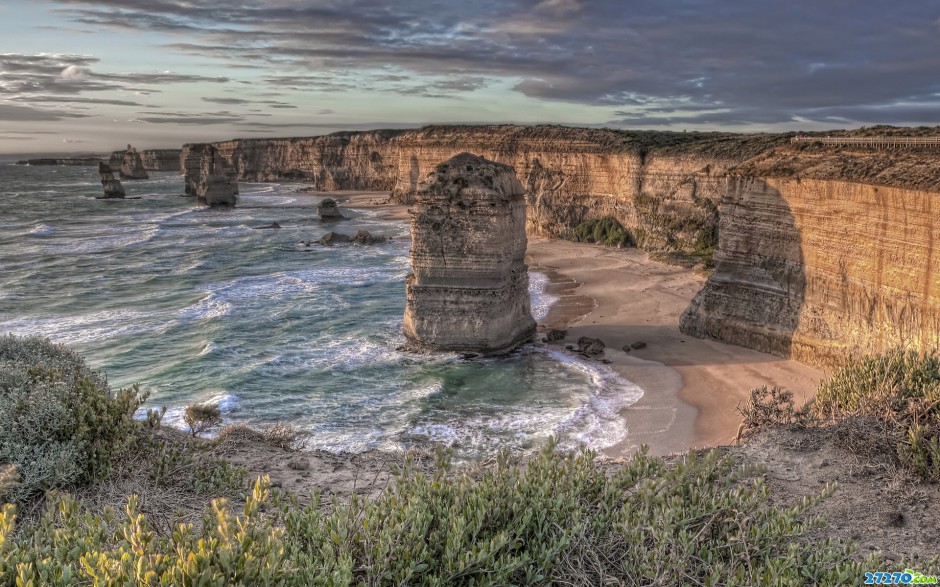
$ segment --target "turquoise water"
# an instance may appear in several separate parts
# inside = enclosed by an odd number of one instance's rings
[[[167,423],[180,426],[181,409],[192,402],[219,401],[226,421],[260,424],[282,419],[312,432],[310,447],[335,451],[392,450],[434,442],[448,443],[465,456],[488,455],[503,447],[529,451],[554,433],[567,443],[602,448],[623,440],[626,430],[618,411],[638,398],[642,392],[598,363],[589,363],[533,344],[504,359],[467,360],[451,355],[422,356],[399,351],[409,244],[407,225],[381,220],[369,211],[348,211],[354,218],[338,225],[321,222],[315,213],[319,196],[302,193],[299,185],[243,184],[237,210],[211,210],[183,197],[183,179],[176,173],[153,173],[150,180],[124,183],[128,194],[142,200],[94,200],[101,191],[95,167],[16,167],[3,160],[0,164],[0,333],[39,334],[76,347],[95,368],[105,369],[114,387],[139,382],[150,394],[149,406],[168,406]],[[350,233],[361,228],[393,239],[377,246],[304,247],[299,241],[317,239],[330,229]],[[545,276],[532,273],[533,311],[543,315],[552,300],[543,293]],[[276,220],[282,230],[256,230]]]

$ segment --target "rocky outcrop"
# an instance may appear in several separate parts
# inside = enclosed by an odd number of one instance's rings
[[[605,344],[601,339],[583,336],[577,340],[577,351],[581,354],[590,357],[598,356],[603,354],[605,349]]]
[[[222,206],[235,207],[237,199],[237,184],[234,179],[234,172],[215,147],[209,144],[191,145],[187,152],[187,157],[184,163],[186,172],[185,181],[186,195],[195,196],[200,203],[213,207]]]
[[[536,327],[530,308],[527,267],[523,261],[526,248],[525,223],[525,190],[510,167],[464,152],[438,165],[418,187],[412,212],[412,241],[411,258],[413,273],[406,279],[406,306],[403,328],[411,349],[466,352],[487,355],[507,353],[533,337]]]
[[[345,218],[341,212],[337,203],[333,198],[326,198],[317,205],[317,213],[322,220],[344,220]]]
[[[186,196],[198,197],[200,186],[203,181],[203,162],[208,158],[213,159],[218,172],[223,174],[232,191],[233,197],[239,193],[237,184],[238,176],[237,172],[214,144],[202,143],[184,145],[181,151],[181,165],[184,178],[184,192]]]
[[[231,164],[239,181],[299,181],[310,183],[316,191],[350,190],[366,190],[370,191],[391,190],[395,185],[398,169],[398,149],[393,139],[403,131],[371,131],[367,132],[345,132],[316,137],[273,139],[243,139],[213,143],[222,157]],[[185,161],[190,145],[183,145],[181,158]]]
[[[355,235],[351,236],[345,234],[334,232],[329,232],[315,242],[318,244],[328,246],[339,244],[349,243],[363,245],[372,245],[386,242],[387,238],[383,236],[377,236],[373,235],[367,230],[359,229]],[[303,244],[310,246],[310,241],[305,241]]]
[[[715,257],[717,269],[680,319],[683,332],[712,338],[811,363],[829,365],[849,356],[901,346],[927,350],[940,346],[940,193],[839,181],[740,176],[732,178],[720,208],[719,242]]]
[[[114,177],[111,167],[107,163],[98,162],[98,171],[100,175],[100,179],[103,189],[103,196],[98,196],[97,199],[122,199],[126,197],[125,191],[120,181]]]
[[[140,154],[144,169],[148,171],[163,172],[177,172],[181,171],[181,149],[149,149],[140,151]]]
[[[124,180],[139,180],[148,179],[149,177],[141,159],[140,155],[134,147],[129,144],[123,156],[120,168],[120,178]]]
[[[181,171],[181,149],[147,149],[138,151],[144,171],[165,172]],[[109,164],[113,168],[120,168],[126,151],[124,150],[111,152]]]

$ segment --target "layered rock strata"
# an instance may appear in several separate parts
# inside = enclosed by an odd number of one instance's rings
[[[120,168],[120,178],[126,180],[141,180],[150,178],[144,166],[140,155],[134,147],[129,144],[123,156]]]
[[[525,190],[510,167],[464,152],[438,165],[417,189],[411,220],[412,245],[411,256],[413,272],[406,280],[406,306],[403,328],[411,349],[462,352],[490,355],[507,353],[533,337],[536,326],[531,314],[527,270],[524,260],[526,246],[525,223]]]
[[[940,271],[933,249],[937,238],[937,194],[940,190],[940,150],[880,150],[812,145],[789,145],[789,135],[736,135],[725,133],[664,133],[502,125],[498,126],[437,126],[414,130],[348,133],[313,138],[229,141],[217,144],[222,157],[233,162],[239,177],[255,180],[305,180],[319,190],[348,189],[393,190],[398,201],[411,201],[421,179],[440,162],[462,151],[473,151],[488,159],[513,166],[528,193],[527,230],[532,235],[567,237],[583,221],[613,216],[632,233],[640,249],[705,260],[714,248],[717,269],[682,321],[685,331],[816,363],[827,363],[847,354],[905,344],[926,348],[936,343],[936,276]],[[879,264],[889,268],[900,262],[902,267],[879,278]],[[835,201],[819,195],[831,192],[848,195]],[[876,237],[883,225],[887,231],[885,239]],[[932,205],[932,215],[917,210]]]
[[[895,346],[927,350],[940,347],[940,193],[828,180],[732,177],[720,208],[719,244],[715,254],[716,270],[681,318],[681,330],[694,336],[708,337],[815,364],[831,365],[849,356],[882,351]]]
[[[230,164],[213,144],[203,143],[198,144],[185,145],[183,151],[185,157],[182,162],[185,196],[198,197],[203,204],[207,188],[206,183],[207,171],[206,166],[210,165],[214,174],[220,174],[224,182],[215,182],[228,184],[224,191],[231,191],[231,198],[234,206],[234,198],[238,195],[237,174]],[[230,197],[226,195],[224,199]]]
[[[100,179],[103,189],[103,196],[97,197],[100,199],[122,199],[126,197],[125,191],[120,181],[114,177],[111,167],[107,163],[98,162],[98,171],[100,175]]]
[[[164,172],[181,171],[181,149],[146,149],[138,151],[145,171]],[[120,168],[124,158],[125,150],[111,152],[109,163],[112,168]]]
[[[582,222],[612,216],[629,229],[640,248],[691,253],[713,247],[718,220],[717,203],[724,191],[724,172],[763,151],[787,143],[788,135],[735,135],[727,133],[651,133],[547,126],[477,125],[473,126],[432,126],[414,130],[341,133],[319,137],[280,139],[247,139],[212,143],[235,170],[239,181],[306,181],[317,191],[348,190],[393,191],[393,201],[410,202],[419,182],[439,163],[461,152],[473,152],[491,160],[512,166],[528,193],[527,231],[530,235],[566,237]],[[184,160],[189,146],[182,147]]]
[[[187,157],[184,163],[186,170],[186,194],[196,197],[198,202],[212,207],[223,206],[234,207],[237,202],[237,183],[234,179],[234,172],[215,147],[209,144],[192,145],[187,152]]]

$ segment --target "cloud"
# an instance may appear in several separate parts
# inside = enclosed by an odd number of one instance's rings
[[[295,109],[297,107],[288,103],[272,100],[251,100],[239,98],[221,97],[203,97],[201,100],[205,102],[226,105],[265,105],[271,108],[280,109]],[[261,111],[252,109],[252,111]]]
[[[0,55],[0,98],[8,98],[23,101],[67,101],[93,103],[91,99],[64,100],[62,96],[75,96],[89,92],[123,91],[147,94],[161,92],[156,88],[149,88],[145,86],[184,83],[226,83],[230,78],[168,72],[152,73],[111,73],[94,71],[93,67],[99,62],[97,57],[67,54],[40,54],[36,55],[7,53]],[[113,100],[100,99],[99,102],[114,105],[137,105]]]
[[[63,79],[72,80],[86,79],[91,75],[91,69],[72,64],[65,67],[62,71],[60,75]]]
[[[31,122],[50,121],[57,121],[69,118],[83,118],[90,115],[78,112],[37,108],[29,106],[12,104],[0,102],[0,120],[7,121],[27,121]]]
[[[236,98],[214,97],[204,97],[200,99],[205,102],[220,104],[234,105],[239,104],[251,104],[254,102],[250,100]]]
[[[73,96],[28,96],[12,98],[15,100],[34,104],[41,103],[70,103],[93,104],[139,107],[143,107],[144,105],[134,101],[116,99],[96,98],[89,98]]]
[[[78,139],[70,138],[61,139],[63,143],[71,144],[75,144],[86,143],[89,141]]]
[[[203,126],[239,123],[246,121],[244,116],[225,111],[204,113],[178,112],[158,112],[140,112],[144,116],[133,119],[129,122],[153,124],[174,124]],[[266,116],[256,114],[255,116]]]
[[[425,97],[459,96],[496,82],[535,100],[618,108],[628,113],[617,120],[666,124],[731,120],[761,124],[833,116],[929,117],[929,112],[909,106],[940,91],[939,5],[928,2],[896,3],[888,7],[878,3],[847,3],[843,0],[732,0],[728,2],[637,0],[481,0],[470,5],[454,0],[435,3],[401,0],[393,5],[379,0],[358,0],[342,3],[232,3],[228,0],[60,0],[65,15],[80,24],[131,31],[152,31],[185,36],[188,41],[167,46],[178,52],[213,59],[230,67],[259,66],[272,73],[262,80],[271,87],[327,92],[390,92]],[[671,112],[653,110],[684,100],[702,107]],[[638,95],[648,107],[632,109]],[[381,68],[399,79],[381,79]],[[473,83],[449,83],[445,80],[479,80]]]

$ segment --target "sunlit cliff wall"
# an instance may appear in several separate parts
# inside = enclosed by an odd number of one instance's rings
[[[719,245],[715,254],[716,270],[682,317],[681,328],[686,332],[818,364],[832,364],[846,356],[902,346],[926,350],[940,348],[940,198],[939,193],[833,180],[733,177],[720,207]]]

